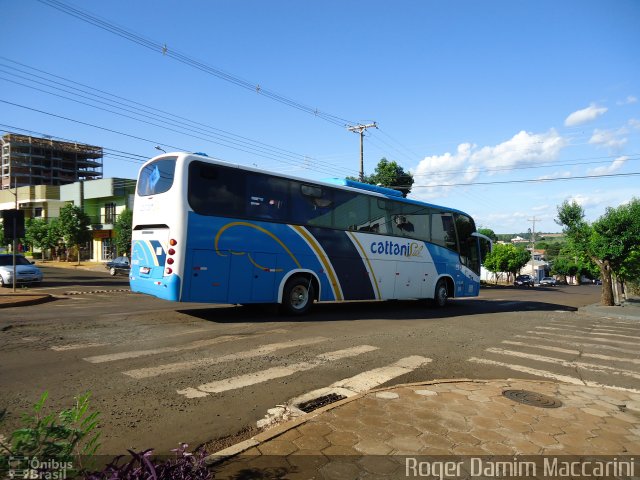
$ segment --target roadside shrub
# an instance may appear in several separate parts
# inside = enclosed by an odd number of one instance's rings
[[[16,430],[10,435],[7,441],[0,441],[0,472],[18,469],[27,471],[33,468],[29,461],[35,458],[42,462],[50,462],[54,465],[73,465],[74,470],[83,467],[74,464],[74,459],[81,455],[90,456],[94,454],[99,446],[98,440],[100,433],[95,431],[98,425],[99,412],[89,413],[89,404],[90,392],[75,398],[76,402],[72,408],[58,413],[54,412],[44,415],[43,408],[48,396],[48,392],[44,392],[37,403],[32,408],[32,412],[23,414],[21,419],[23,427]],[[0,423],[4,420],[5,412],[0,413]],[[9,465],[9,457],[17,461]]]
[[[128,462],[120,464],[124,456],[118,456],[101,471],[85,475],[85,480],[134,480],[143,479],[166,480],[207,480],[214,477],[206,465],[205,460],[207,454],[203,449],[190,454],[187,450],[188,445],[183,443],[177,448],[171,451],[175,453],[175,458],[164,460],[152,457],[153,449],[149,449],[141,452],[128,451],[131,457]]]

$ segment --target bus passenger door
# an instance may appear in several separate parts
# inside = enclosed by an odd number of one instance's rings
[[[226,303],[228,295],[230,256],[229,252],[217,252],[214,250],[193,250],[192,260],[191,265],[186,266],[187,270],[184,275],[189,278],[189,283],[187,287],[189,301],[196,302],[207,302]]]

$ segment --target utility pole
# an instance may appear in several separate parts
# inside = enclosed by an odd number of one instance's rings
[[[532,271],[532,275],[534,279],[536,278],[535,273],[535,257],[534,253],[535,249],[535,224],[539,219],[538,220],[535,216],[531,219],[527,220],[532,222],[531,239],[531,251]]]
[[[376,122],[373,122],[369,124],[362,124],[346,127],[349,131],[360,134],[360,161],[359,180],[362,181],[364,180],[364,165],[363,144],[364,132],[369,128],[378,128]]]

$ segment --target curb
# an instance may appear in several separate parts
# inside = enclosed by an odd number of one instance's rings
[[[48,302],[54,300],[53,296],[49,294],[41,294],[37,295],[29,294],[3,294],[0,298],[0,308],[10,308],[14,307],[34,305]],[[11,300],[7,302],[3,302],[2,299],[7,297]],[[24,297],[22,299],[19,297]]]
[[[628,309],[634,310],[635,307],[627,306],[624,301],[622,305],[604,306],[598,303],[585,306],[578,309],[578,312],[590,315],[595,315],[602,316],[605,318],[614,318],[626,320],[638,321],[640,318],[640,308],[636,307],[637,313],[629,312],[625,311],[625,307],[628,311]]]
[[[249,439],[243,441],[219,451],[206,456],[204,460],[209,466],[217,465],[251,448],[256,447],[281,435],[292,429],[293,429],[322,414],[333,409],[360,399],[372,393],[389,391],[398,388],[406,387],[423,386],[452,383],[489,383],[493,380],[476,380],[464,378],[462,379],[443,379],[421,382],[401,384],[369,390],[347,398],[340,400],[298,417],[287,421],[262,432]],[[558,382],[542,381],[546,383],[554,384]]]

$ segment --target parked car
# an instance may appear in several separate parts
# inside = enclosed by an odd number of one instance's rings
[[[43,277],[41,270],[23,256],[18,254],[16,257],[16,284],[39,283],[42,281]],[[11,286],[13,283],[13,254],[0,254],[0,287],[5,286]]]
[[[541,286],[557,286],[558,284],[557,280],[555,278],[551,277],[543,277],[539,282]]]
[[[534,285],[534,278],[530,275],[520,275],[515,278],[514,285],[517,286],[529,286],[533,287]]]
[[[130,265],[129,258],[125,256],[121,256],[116,258],[113,260],[106,263],[106,267],[109,271],[110,275],[115,276],[116,274],[120,274],[129,275],[130,269]]]

